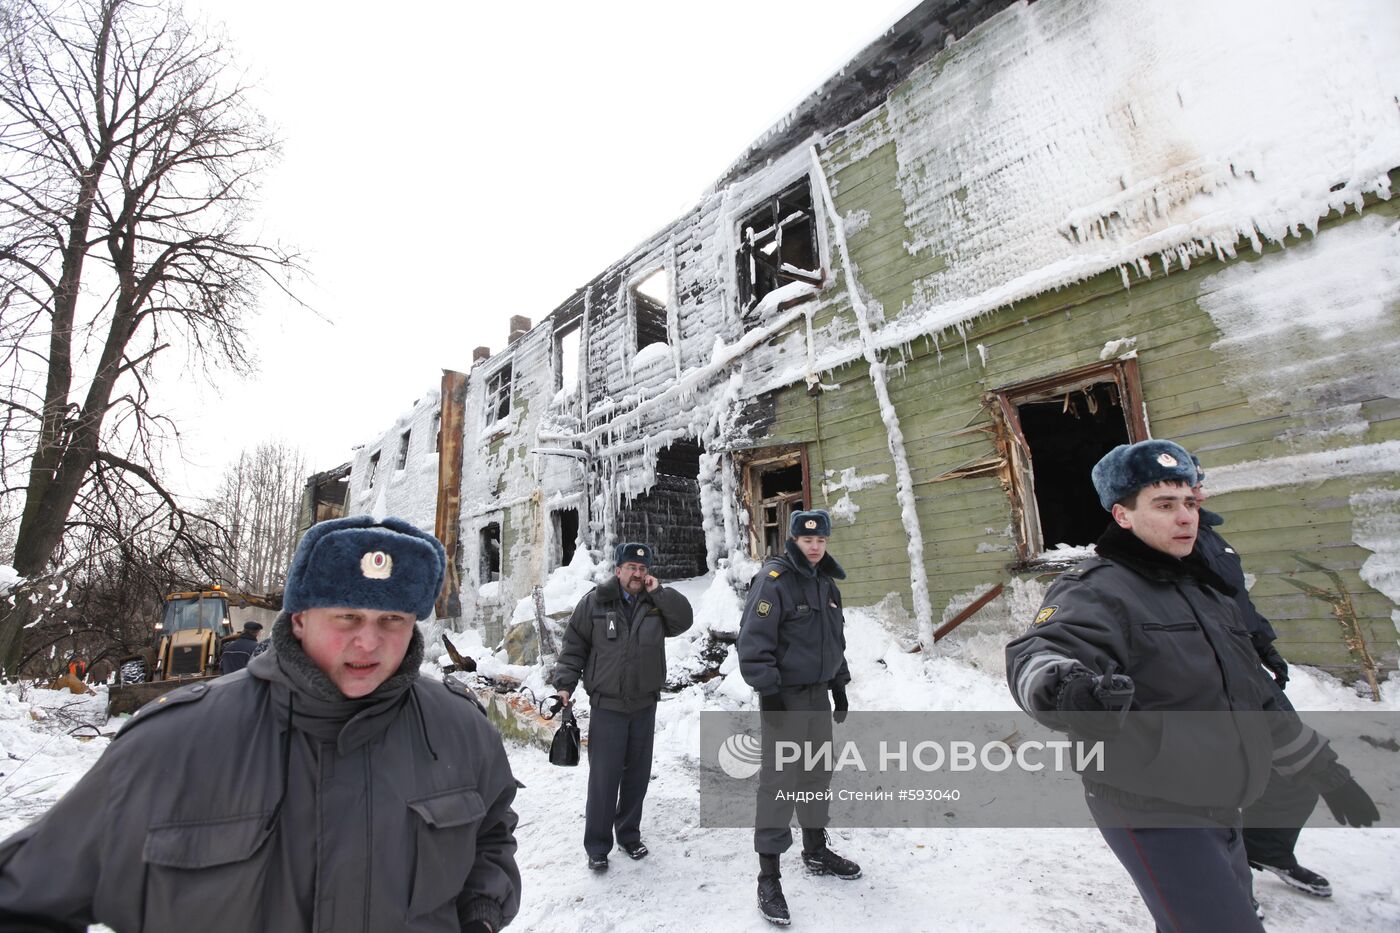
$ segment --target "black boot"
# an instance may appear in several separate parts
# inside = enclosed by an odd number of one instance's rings
[[[819,875],[833,875],[844,880],[854,880],[862,876],[859,865],[834,853],[827,845],[827,837],[824,829],[813,829],[803,828],[803,863],[811,873]]]
[[[790,924],[790,915],[780,882],[779,856],[759,854],[760,870],[758,881],[758,906],[764,918],[775,925],[786,926]]]

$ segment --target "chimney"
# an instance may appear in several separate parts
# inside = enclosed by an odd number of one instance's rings
[[[472,356],[472,361],[473,365],[476,363],[489,358],[491,354],[489,347],[484,346],[480,346],[474,349]]]
[[[513,343],[520,337],[526,333],[531,329],[531,322],[529,318],[519,315],[515,315],[510,318],[510,330],[508,343]]]

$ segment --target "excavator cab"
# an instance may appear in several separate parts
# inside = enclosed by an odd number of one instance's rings
[[[217,585],[205,590],[172,593],[166,596],[161,619],[154,624],[152,644],[137,654],[123,659],[120,663],[118,681],[109,692],[108,715],[133,712],[143,704],[183,684],[218,676],[218,664],[223,638],[231,632],[228,594]]]

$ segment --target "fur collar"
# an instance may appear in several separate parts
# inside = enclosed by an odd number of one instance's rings
[[[1099,555],[1127,566],[1144,577],[1164,582],[1176,582],[1192,579],[1231,597],[1238,591],[1207,566],[1196,550],[1186,558],[1179,559],[1149,546],[1130,531],[1122,528],[1111,520],[1096,544]]]
[[[785,557],[796,571],[810,577],[816,577],[819,571],[837,580],[844,580],[846,576],[844,569],[828,551],[816,565],[812,565],[790,537],[785,544]]]

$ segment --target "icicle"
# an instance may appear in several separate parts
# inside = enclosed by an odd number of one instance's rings
[[[833,236],[842,260],[843,276],[861,337],[864,356],[869,364],[870,374],[888,436],[888,443],[896,473],[896,497],[901,507],[901,520],[908,537],[911,591],[921,644],[929,651],[933,645],[933,621],[924,556],[924,542],[919,524],[912,477],[897,413],[890,397],[884,374],[884,365],[877,355],[865,305],[852,275],[853,266],[844,232],[838,223],[833,226]],[[828,181],[815,146],[809,149],[815,178],[819,182],[822,199],[828,217],[839,218]]]

